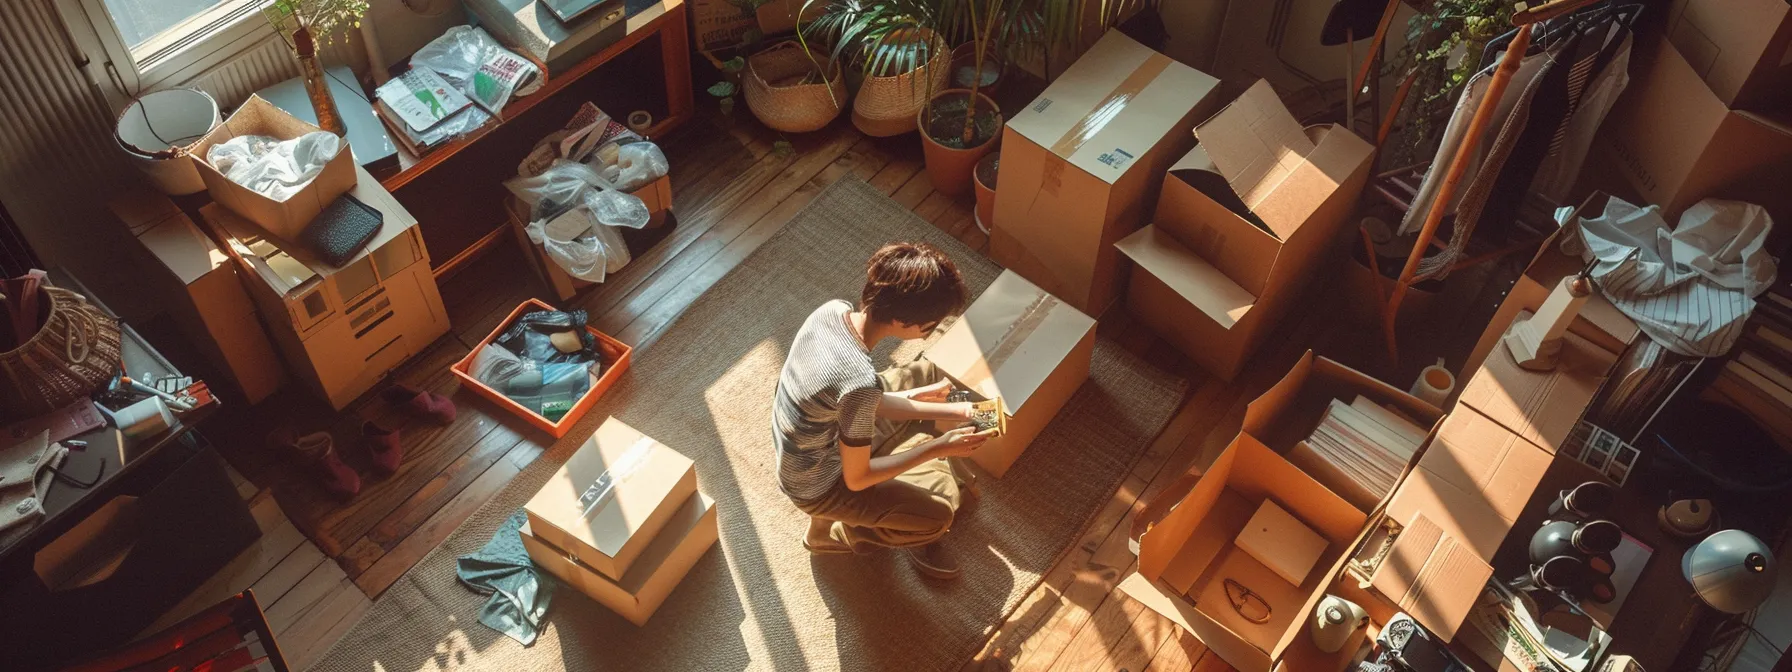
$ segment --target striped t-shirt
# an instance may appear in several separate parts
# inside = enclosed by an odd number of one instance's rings
[[[869,353],[847,322],[851,304],[836,300],[822,305],[808,317],[792,343],[776,389],[772,422],[777,449],[780,487],[786,495],[800,502],[815,501],[830,491],[843,478],[838,443],[868,447],[875,435],[875,415],[883,393]]]

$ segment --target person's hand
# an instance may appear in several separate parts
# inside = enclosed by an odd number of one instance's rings
[[[937,439],[937,443],[934,449],[934,456],[943,458],[948,457],[960,457],[967,456],[973,453],[987,441],[995,436],[995,430],[977,432],[974,427],[967,426],[950,430]]]
[[[951,381],[943,380],[933,384],[909,390],[905,394],[910,400],[921,402],[946,402],[952,388]]]

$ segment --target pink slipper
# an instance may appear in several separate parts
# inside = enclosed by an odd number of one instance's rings
[[[292,453],[305,467],[313,472],[320,486],[332,494],[345,500],[357,495],[361,486],[360,476],[340,459],[334,448],[332,438],[328,432],[317,432],[299,436],[290,428],[277,429],[268,436],[268,443],[275,448]]]
[[[363,424],[361,430],[362,443],[369,453],[374,471],[381,477],[389,477],[397,471],[402,462],[403,450],[398,430],[385,430],[373,422],[369,421]]]
[[[414,415],[427,418],[439,425],[447,425],[452,423],[456,415],[456,408],[452,401],[440,395],[425,391],[421,391],[406,385],[396,384],[382,391],[382,397],[389,402]]]

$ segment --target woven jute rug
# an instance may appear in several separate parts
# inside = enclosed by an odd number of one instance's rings
[[[658,342],[638,353],[631,370],[579,424],[386,592],[314,670],[410,672],[416,670],[944,670],[960,668],[1063,553],[1171,416],[1187,384],[1110,342],[1098,340],[1090,378],[1002,481],[985,480],[981,499],[966,505],[948,538],[965,571],[959,580],[944,584],[919,576],[901,553],[812,557],[799,544],[807,519],[777,490],[769,404],[787,347],[807,313],[829,299],[856,300],[866,258],[886,241],[929,241],[950,253],[978,293],[1000,273],[998,267],[857,179],[849,177],[829,187],[769,241],[694,303]],[[567,587],[557,591],[547,627],[534,645],[526,648],[476,622],[484,599],[456,582],[454,558],[481,548],[505,518],[520,507],[605,417],[613,415],[696,460],[700,488],[717,500],[721,536],[644,628],[638,628]],[[912,360],[920,344],[898,349],[888,344],[877,353],[880,363]]]

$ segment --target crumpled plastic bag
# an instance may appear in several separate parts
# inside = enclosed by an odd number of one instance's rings
[[[538,70],[532,63],[504,47],[480,27],[461,25],[453,27],[415,52],[410,61],[413,66],[426,67],[440,75],[451,84],[489,109],[500,109],[509,98],[527,96],[540,89],[544,83]],[[482,67],[487,68],[487,77],[482,80],[479,76]],[[515,84],[514,90],[505,90],[511,82]]]
[[[653,142],[640,141],[621,145],[618,149],[616,163],[612,166],[606,166],[601,175],[614,184],[616,189],[627,192],[636,190],[666,175],[669,169],[669,165],[664,154]]]
[[[232,181],[279,202],[284,202],[306,187],[343,148],[342,138],[328,132],[316,131],[285,141],[266,136],[247,135],[236,137],[214,145],[207,152],[206,161]]]
[[[650,214],[640,198],[616,190],[590,166],[559,159],[538,177],[509,179],[505,184],[518,198],[530,206],[531,220],[524,228],[531,241],[541,246],[553,262],[575,278],[591,282],[602,282],[608,274],[619,270],[632,260],[618,227],[644,228],[650,220]]]
[[[1777,277],[1777,261],[1763,249],[1773,222],[1763,207],[1743,202],[1706,199],[1685,210],[1677,227],[1670,228],[1657,206],[1640,207],[1612,197],[1601,216],[1584,218],[1562,244],[1564,251],[1594,263],[1590,277],[1614,305],[1636,322],[1640,330],[1669,350],[1681,355],[1715,357],[1726,354],[1743,331],[1740,327],[1754,310],[1754,298],[1771,287]]]

